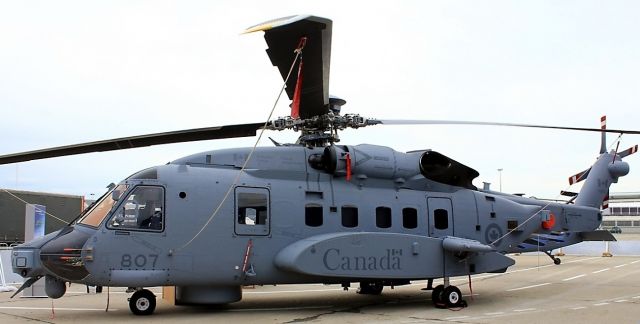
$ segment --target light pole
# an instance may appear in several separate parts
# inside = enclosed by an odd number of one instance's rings
[[[502,168],[498,168],[497,170],[499,173],[499,191],[502,192],[502,173],[503,169]]]

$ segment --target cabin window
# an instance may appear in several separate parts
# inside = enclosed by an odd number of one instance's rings
[[[267,220],[268,211],[267,196],[261,193],[239,193],[238,196],[238,210],[237,208],[238,223],[246,225],[265,225]]]
[[[441,230],[447,229],[449,224],[448,223],[448,211],[444,209],[435,209],[434,212],[434,225],[436,229]]]
[[[403,212],[403,227],[409,229],[413,229],[417,228],[417,221],[418,219],[417,214],[417,210],[414,208],[404,208],[402,212]]]
[[[319,205],[314,204],[310,204],[306,206],[305,207],[305,224],[308,226],[314,227],[318,227],[322,225],[323,223],[323,207]]]
[[[157,186],[138,186],[130,192],[108,223],[108,227],[113,229],[130,230],[139,230],[162,231],[164,222],[164,188]]]
[[[269,195],[268,189],[264,188],[242,187],[236,187],[236,198],[235,202],[236,208],[235,216],[236,220],[235,230],[237,235],[268,235],[270,230],[269,221],[270,214]]]
[[[345,227],[353,228],[358,226],[358,209],[355,207],[344,206],[341,211],[342,215],[342,225]]]
[[[392,217],[391,208],[387,207],[377,207],[376,210],[376,224],[378,228],[387,228],[391,227]]]

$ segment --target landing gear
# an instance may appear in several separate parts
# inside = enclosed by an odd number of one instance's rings
[[[156,296],[150,291],[146,289],[142,289],[135,292],[129,299],[129,306],[132,312],[136,315],[149,315],[153,313],[155,309],[156,305]]]
[[[456,286],[448,285],[449,280],[445,277],[445,285],[439,285],[434,288],[432,292],[432,301],[435,307],[440,308],[448,308],[467,307],[467,303],[462,298],[462,293]]]
[[[551,251],[544,251],[544,253],[552,259],[555,265],[560,265],[562,260],[556,257],[551,254]]]
[[[360,282],[360,286],[357,291],[358,294],[373,295],[380,295],[383,289],[383,283],[380,281],[362,281],[364,282]]]

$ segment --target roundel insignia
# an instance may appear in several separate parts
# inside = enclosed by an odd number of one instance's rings
[[[502,230],[499,225],[493,223],[489,225],[488,225],[485,231],[485,242],[487,242],[487,244],[499,244],[500,239],[503,235],[503,234]]]

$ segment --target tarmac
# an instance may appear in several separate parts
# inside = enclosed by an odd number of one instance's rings
[[[432,306],[430,291],[420,290],[426,286],[426,282],[420,281],[393,289],[386,286],[381,296],[357,295],[354,287],[345,292],[339,285],[290,285],[245,287],[242,301],[221,307],[196,307],[174,306],[161,299],[161,287],[150,288],[158,297],[158,306],[152,316],[136,316],[130,313],[124,288],[105,289],[101,294],[87,293],[84,285],[72,285],[65,296],[56,300],[45,298],[9,298],[11,293],[0,293],[0,323],[44,322],[49,323],[101,322],[172,323],[203,322],[223,323],[298,323],[302,322],[325,323],[333,322],[348,323],[371,323],[386,322],[409,323],[532,323],[564,322],[569,323],[640,323],[640,256],[563,256],[561,265],[554,265],[548,257],[542,254],[513,255],[517,263],[504,274],[486,274],[471,276],[471,284],[467,277],[452,278],[452,283],[461,289],[469,306],[461,309],[437,309]]]

